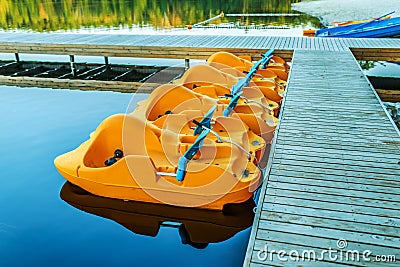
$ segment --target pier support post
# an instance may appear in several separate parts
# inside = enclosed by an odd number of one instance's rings
[[[185,58],[185,70],[189,69],[190,67],[190,59],[189,58]]]
[[[17,53],[19,52],[15,53],[15,58],[16,62],[20,62],[19,53]]]
[[[70,62],[71,72],[73,77],[76,77],[76,69],[75,64],[74,55],[70,55]]]
[[[109,60],[108,56],[104,56],[104,61],[106,66],[110,65],[109,64]]]

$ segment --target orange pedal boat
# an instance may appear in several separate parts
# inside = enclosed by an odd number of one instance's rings
[[[249,199],[262,182],[262,162],[265,150],[272,139],[277,120],[272,113],[273,107],[279,107],[276,102],[266,99],[263,91],[249,85],[261,65],[266,65],[273,58],[269,53],[251,67],[248,74],[243,78],[234,77],[207,65],[206,69],[219,73],[203,83],[194,84],[192,79],[195,72],[189,70],[177,84],[162,85],[151,93],[147,100],[138,103],[138,107],[131,114],[117,114],[105,119],[83,144],[74,150],[57,157],[54,162],[59,172],[70,182],[95,195],[118,199],[167,204],[177,206],[221,210],[227,204],[242,203]]]

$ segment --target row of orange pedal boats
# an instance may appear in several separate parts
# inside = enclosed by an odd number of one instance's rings
[[[204,64],[199,64],[187,69],[180,78],[158,87],[130,113],[113,115],[107,118],[90,134],[90,138],[74,150],[57,157],[54,162],[57,169],[69,182],[95,195],[108,198],[204,209],[221,210],[228,204],[243,203],[249,200],[262,183],[265,168],[278,119],[277,119],[289,72],[289,65],[281,58],[273,54],[274,50],[269,50],[256,62],[249,56],[239,56],[226,52],[218,52],[210,56]]]

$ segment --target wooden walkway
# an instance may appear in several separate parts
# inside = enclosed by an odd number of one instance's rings
[[[395,266],[385,263],[373,262],[377,255],[395,255],[399,267],[400,253],[400,142],[399,133],[390,120],[373,90],[370,86],[350,51],[304,51],[296,50],[280,121],[269,170],[263,187],[244,266],[381,266]],[[304,250],[314,250],[318,259],[323,250],[336,249],[345,244],[342,261],[339,253],[323,254],[322,260],[312,261],[306,260],[314,257],[304,253],[304,260],[297,261],[289,258],[288,254],[280,259],[274,253],[272,259],[262,251],[283,250],[296,258],[296,250],[301,258]],[[347,250],[360,250],[360,261],[345,260]],[[362,259],[362,254],[366,250],[371,250],[371,263]]]
[[[182,35],[145,35],[111,34],[70,34],[52,33],[48,34],[28,33],[0,33],[0,52],[21,53],[39,53],[77,55],[113,56],[126,57],[180,58],[206,59],[213,53],[222,49],[237,54],[252,55],[256,60],[267,48],[274,48],[277,54],[287,60],[291,59],[294,50],[345,51],[350,47],[358,59],[400,61],[400,39],[389,38],[385,39],[380,38],[364,39],[289,37],[261,36],[242,36]]]

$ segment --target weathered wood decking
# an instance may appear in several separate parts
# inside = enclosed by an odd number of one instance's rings
[[[383,39],[378,38],[370,39],[317,38],[301,37],[249,36],[185,35],[146,35],[124,34],[64,34],[58,33],[54,34],[20,33],[0,33],[0,52],[21,53],[46,53],[53,54],[111,56],[128,57],[178,58],[206,59],[213,53],[222,49],[237,54],[250,55],[256,58],[268,48],[275,48],[275,53],[287,60],[291,59],[294,50],[310,50],[345,51],[350,47],[358,59],[373,60],[383,60],[400,61],[400,39],[387,38]]]
[[[335,266],[339,265],[354,266],[378,266],[382,263],[372,261],[376,255],[394,255],[400,261],[400,137],[373,90],[370,86],[350,51],[305,51],[295,50],[293,63],[277,136],[268,174],[264,183],[244,266]],[[287,254],[279,259],[275,253],[272,260],[261,249],[290,252],[295,249],[302,257],[303,250],[314,250],[318,259],[324,249],[338,250],[337,241],[348,243],[344,250],[360,250],[361,261],[344,260],[340,260],[340,253],[334,253],[331,259],[328,254],[322,254],[322,260],[308,261],[309,256],[298,261],[290,259]],[[362,254],[366,249],[371,251],[371,263],[362,259]],[[339,258],[334,260],[336,254]]]

